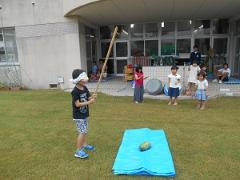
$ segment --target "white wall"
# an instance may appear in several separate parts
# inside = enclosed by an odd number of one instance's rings
[[[167,83],[168,81],[168,75],[171,74],[171,66],[158,66],[154,67],[144,66],[143,68],[144,76],[149,77],[149,78],[144,81],[144,85],[146,85],[147,82],[152,79],[159,79],[163,84],[163,85]],[[188,66],[184,67],[185,66],[179,66],[178,72],[177,72],[180,76],[181,74],[181,84],[187,85],[187,83],[189,75]]]
[[[30,25],[37,24],[53,23],[58,22],[68,21],[68,19],[64,18],[63,7],[63,0],[2,0],[0,3],[2,6],[2,11],[1,9],[3,20],[3,26],[7,27],[10,26]],[[35,5],[32,5],[32,2],[36,2]]]
[[[83,50],[80,50],[78,18],[64,18],[63,1],[65,0],[2,0],[0,3],[2,7],[0,14],[3,27],[15,27],[18,52],[18,60],[19,60],[22,79],[22,84],[28,88],[48,88],[50,83],[57,83],[57,77],[60,76],[64,77],[65,83],[63,88],[70,88],[73,86],[69,81],[73,69],[78,68],[85,67],[85,62],[80,63],[82,58],[84,61],[84,54],[79,54],[84,52],[84,45],[81,41],[81,47]],[[33,6],[32,2],[37,2]],[[84,39],[83,34],[81,39]]]
[[[83,24],[79,24],[79,35],[80,51],[81,67],[83,70],[87,71],[87,65],[86,50],[86,41],[85,32],[85,28]]]
[[[27,27],[29,26],[20,27],[16,27],[16,31],[19,60],[21,67],[22,76],[22,80],[24,85],[30,88],[48,88],[51,83],[57,84],[57,77],[60,76],[64,77],[65,81],[64,88],[72,87],[68,80],[71,78],[72,69],[81,67],[80,60],[79,42],[78,27],[78,23],[77,22],[73,23],[68,23],[63,25],[55,24],[47,24],[39,26]]]

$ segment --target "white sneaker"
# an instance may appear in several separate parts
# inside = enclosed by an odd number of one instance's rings
[[[214,83],[217,83],[218,81],[219,80],[215,79],[211,81]]]
[[[219,84],[222,84],[222,80],[219,80]]]

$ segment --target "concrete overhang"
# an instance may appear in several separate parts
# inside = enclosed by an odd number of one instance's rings
[[[232,18],[236,17],[240,15],[240,0],[81,0],[70,0],[74,3],[70,9],[65,10],[65,16],[68,17],[77,16],[81,19],[97,25],[120,24],[134,23],[149,22],[155,22],[171,20],[193,19],[204,19],[227,18]]]

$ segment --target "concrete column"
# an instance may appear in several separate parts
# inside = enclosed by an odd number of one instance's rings
[[[79,58],[81,66],[82,69],[87,71],[87,65],[86,50],[86,39],[85,28],[84,24],[79,23],[79,38],[80,54],[80,60]]]

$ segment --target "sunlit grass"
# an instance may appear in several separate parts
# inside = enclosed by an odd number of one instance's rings
[[[204,111],[200,111],[196,109],[196,105],[194,101],[179,101],[179,107],[167,106],[167,101],[153,100],[145,99],[144,104],[137,104],[132,103],[132,99],[128,97],[114,97],[103,95],[99,95],[96,103],[91,108],[90,129],[89,127],[88,141],[96,146],[96,152],[90,154],[89,160],[81,160],[73,157],[75,149],[75,142],[76,136],[75,125],[71,117],[71,94],[58,91],[20,91],[18,92],[0,92],[0,179],[78,179],[82,180],[93,179],[145,179],[146,177],[113,176],[111,169],[125,129],[146,127],[156,129],[164,129],[167,135],[175,163],[177,176],[176,179],[181,179],[185,180],[192,179],[217,179],[239,179],[240,159],[240,143],[239,139],[240,131],[240,98],[222,98],[208,101],[208,108]]]

